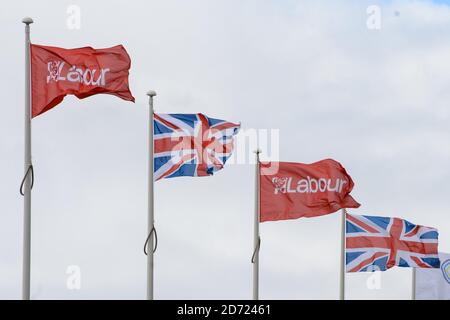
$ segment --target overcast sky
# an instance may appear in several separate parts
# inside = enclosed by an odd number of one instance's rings
[[[57,107],[33,120],[33,159],[36,180],[32,195],[32,299],[144,299],[146,290],[146,257],[142,250],[147,233],[147,199],[148,125],[147,90],[156,89],[155,108],[157,112],[202,113],[214,117],[242,123],[242,129],[279,129],[280,143],[273,145],[282,160],[308,163],[331,157],[341,162],[355,181],[353,196],[363,205],[350,213],[401,217],[415,223],[439,228],[441,251],[450,252],[450,226],[448,203],[450,191],[450,8],[445,1],[292,1],[42,1],[16,0],[2,5],[0,16],[2,34],[1,67],[0,170],[0,299],[21,298],[21,281],[23,200],[18,191],[23,172],[24,86],[24,15],[36,20],[31,29],[32,43],[72,48],[89,45],[98,48],[123,44],[131,55],[130,88],[136,98],[135,104],[104,94],[81,100],[69,96]],[[155,184],[155,218],[160,242],[155,257],[155,299],[251,299],[254,192],[254,166],[250,163],[230,165],[212,177],[168,179]],[[264,299],[338,299],[339,291],[340,219],[339,213],[317,218],[261,224],[260,297]],[[381,274],[381,289],[367,288],[368,273],[347,275],[347,299],[409,299],[411,294],[411,269],[395,268]],[[66,287],[68,266],[78,266],[81,271],[81,290],[70,290]],[[81,29],[67,28],[67,7],[73,3],[81,9]],[[367,28],[367,7],[377,4],[381,10],[381,29]]]

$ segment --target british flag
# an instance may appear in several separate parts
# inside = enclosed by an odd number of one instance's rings
[[[437,229],[413,224],[405,220],[397,218],[351,215],[346,213],[346,272],[384,271],[394,266],[404,267],[425,268],[440,268],[440,263],[438,253],[438,233]]]
[[[183,176],[206,176],[211,175],[216,171],[221,170],[232,153],[234,142],[234,137],[238,132],[241,125],[222,120],[207,117],[203,114],[200,113],[196,114],[154,114],[154,180]]]

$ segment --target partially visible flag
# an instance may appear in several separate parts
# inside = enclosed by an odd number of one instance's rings
[[[417,300],[450,300],[450,254],[443,253],[439,253],[439,257],[441,262],[441,267],[438,269],[416,269],[416,281],[415,296]]]
[[[332,213],[342,208],[356,208],[360,206],[350,195],[354,185],[353,181],[339,162],[331,159],[327,159],[315,163],[309,164],[285,162],[277,162],[261,163],[260,180],[260,222],[269,221],[293,219],[304,217],[314,217]]]
[[[154,114],[154,180],[183,176],[208,176],[223,168],[227,160],[232,154],[234,143],[234,137],[239,131],[240,125],[222,120],[208,117],[203,114],[199,113],[197,114]]]
[[[131,61],[128,54],[122,45],[104,49],[96,49],[88,47],[69,49],[31,44],[31,80],[32,102],[32,117],[36,117],[52,108],[61,102],[67,94],[72,94],[81,99],[95,94],[104,93],[114,95],[128,101],[135,101],[130,91],[128,83],[128,78]]]
[[[438,229],[413,224],[405,220],[397,218],[352,215],[346,214],[346,272],[384,271],[394,266],[404,267],[425,268],[439,268],[440,264],[438,253]]]

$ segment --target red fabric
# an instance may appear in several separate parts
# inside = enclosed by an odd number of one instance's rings
[[[32,99],[32,117],[36,117],[52,108],[61,102],[67,94],[72,94],[82,99],[95,94],[104,93],[114,95],[128,101],[135,101],[129,89],[128,78],[131,61],[125,49],[122,45],[104,49],[96,49],[89,47],[70,49],[36,45],[31,45],[31,77]]]
[[[310,217],[319,216],[332,213],[342,208],[356,208],[361,206],[349,195],[354,185],[352,180],[340,163],[331,159],[327,159],[315,163],[309,164],[282,162],[277,162],[261,163],[260,168],[260,222],[293,219],[304,217]]]

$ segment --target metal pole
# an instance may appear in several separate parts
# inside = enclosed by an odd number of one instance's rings
[[[31,177],[28,173],[31,165],[31,124],[30,81],[30,26],[33,22],[32,18],[26,17],[22,21],[25,25],[25,143],[24,170],[25,178],[23,186],[24,202],[23,239],[23,252],[22,297],[23,300],[30,300],[30,276],[31,254]]]
[[[345,283],[346,261],[345,257],[346,235],[346,210],[342,208],[341,213],[341,247],[340,268],[340,300],[345,300]]]
[[[154,129],[154,120],[153,97],[156,96],[156,92],[151,90],[147,94],[149,97],[149,143],[148,186],[148,234],[150,234],[147,250],[147,300],[153,300],[154,288],[154,258],[153,250],[154,244],[154,235],[151,234],[153,230],[154,226],[154,157],[154,141],[153,137]]]
[[[416,268],[413,268],[412,273],[412,300],[416,300]]]
[[[254,227],[254,247],[253,268],[253,300],[259,300],[259,260],[260,238],[259,230],[260,218],[260,162],[259,155],[261,152],[259,149],[255,151],[256,155],[255,178],[255,204]]]

